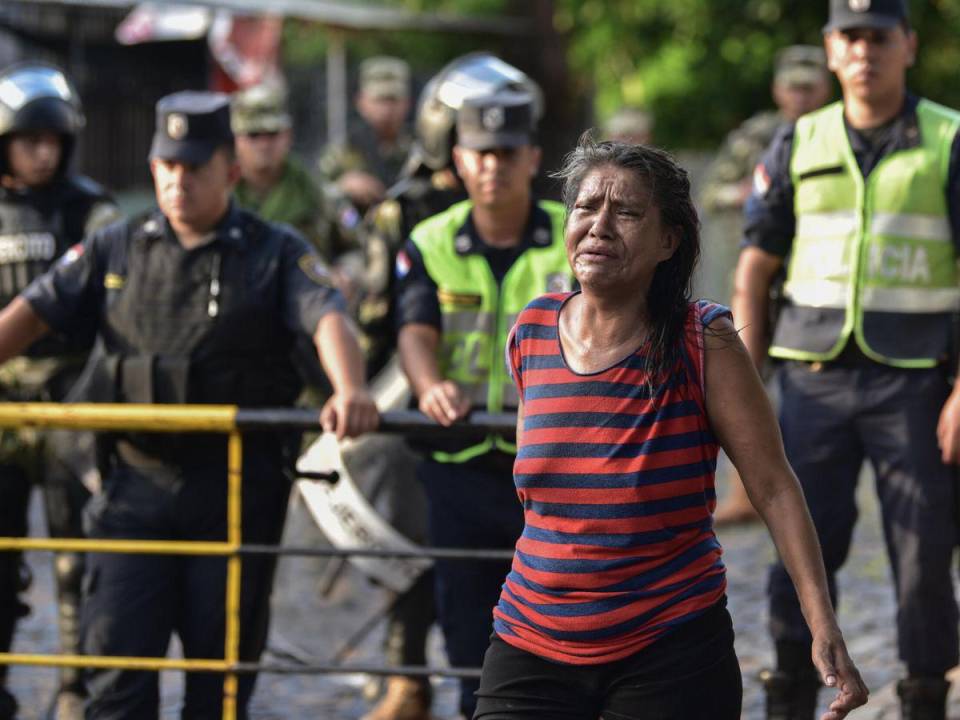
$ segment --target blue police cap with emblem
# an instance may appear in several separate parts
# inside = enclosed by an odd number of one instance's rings
[[[161,98],[156,105],[156,126],[149,158],[204,165],[218,147],[231,146],[235,143],[230,120],[230,99],[226,94],[204,91],[182,91]]]
[[[823,32],[840,31],[860,28],[869,29],[888,29],[902,23],[906,25],[909,21],[908,9],[904,0],[831,0],[829,21],[823,28]]]
[[[501,91],[496,93],[465,99],[457,114],[457,145],[474,150],[517,147],[534,143],[534,102],[532,96],[526,93],[513,91]]]

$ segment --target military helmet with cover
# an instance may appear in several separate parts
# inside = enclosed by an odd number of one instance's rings
[[[418,103],[415,122],[416,141],[406,171],[412,175],[421,164],[432,170],[440,170],[452,165],[452,148],[454,144],[457,113],[466,99],[489,95],[505,89],[528,93],[533,99],[534,125],[543,114],[543,97],[541,89],[529,76],[490,53],[478,52],[462,56],[449,63],[427,83],[422,92]]]
[[[60,134],[63,138],[60,170],[64,169],[69,162],[77,133],[84,127],[85,120],[80,99],[72,83],[61,70],[53,66],[40,63],[22,63],[9,67],[0,73],[0,139],[17,132],[38,131],[50,131]],[[0,154],[0,171],[7,161],[4,152]]]

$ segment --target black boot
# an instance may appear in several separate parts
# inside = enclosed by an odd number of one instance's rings
[[[817,703],[817,696],[820,686],[819,678],[810,656],[810,646],[806,643],[776,642],[777,670],[765,670],[760,673],[760,679],[766,690],[766,720],[813,720]]]
[[[899,681],[897,685],[897,691],[901,704],[901,720],[945,720],[946,714],[946,701],[950,683],[941,677],[911,676]]]
[[[815,678],[802,678],[777,670],[762,670],[759,677],[764,686],[766,697],[766,720],[813,720],[816,708],[819,685]]]

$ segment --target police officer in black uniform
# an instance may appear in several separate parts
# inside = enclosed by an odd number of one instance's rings
[[[5,92],[0,93],[0,305],[6,305],[88,233],[118,218],[119,213],[105,190],[91,179],[68,172],[77,134],[84,122],[80,101],[71,83],[60,70],[46,65],[24,64],[8,68],[0,76]],[[0,432],[0,536],[26,535],[26,508],[31,481],[42,481],[49,529],[54,537],[81,537],[81,510],[89,494],[79,476],[93,470],[92,436],[22,430]],[[7,401],[61,401],[81,371],[92,340],[70,327],[31,346],[23,355],[0,366],[0,399]],[[83,556],[78,553],[58,553],[55,563],[62,651],[75,655],[79,649],[78,618]],[[17,553],[1,553],[0,558],[0,650],[9,651],[16,618],[28,610],[17,597],[24,585],[23,566]],[[62,670],[56,717],[60,720],[80,719],[82,686],[76,669]],[[17,705],[5,690],[0,689],[0,719],[13,717]]]
[[[418,101],[415,122],[415,139],[399,179],[387,192],[387,198],[368,213],[364,221],[362,234],[365,260],[365,272],[359,311],[359,320],[367,348],[368,370],[372,375],[383,368],[395,350],[396,340],[392,317],[392,303],[395,259],[413,228],[422,221],[468,197],[453,164],[452,149],[456,141],[455,130],[457,112],[464,99],[510,89],[530,93],[535,99],[535,120],[539,120],[542,109],[542,91],[525,73],[487,52],[475,52],[456,58],[426,83]]]
[[[364,387],[362,355],[343,312],[343,299],[330,284],[325,268],[305,240],[288,227],[270,224],[231,204],[230,193],[240,174],[234,157],[227,96],[204,92],[182,92],[160,99],[150,161],[159,209],[93,234],[0,312],[0,359],[10,357],[49,332],[92,321],[98,338],[76,397],[92,401],[230,403],[248,406],[290,406],[300,390],[289,354],[296,335],[311,335],[335,391],[319,415],[324,426],[340,436],[359,434],[377,425],[376,409]],[[83,642],[88,655],[164,656],[172,631],[178,633],[187,658],[222,657],[224,645],[224,595],[226,566],[224,558],[90,553],[84,587]],[[100,442],[103,488],[86,507],[85,525],[93,538],[223,540],[226,534],[226,440],[221,436],[117,434]],[[262,433],[245,438],[242,529],[245,542],[275,544],[280,538],[289,490],[288,460],[296,445],[285,433]],[[122,670],[93,670],[88,673],[89,720],[158,717],[157,674]],[[240,617],[240,657],[256,662],[265,644],[274,559],[254,556],[243,560]],[[222,711],[222,676],[193,673],[186,678],[183,718],[218,718]],[[239,717],[245,717],[255,678],[247,674],[240,679]]]

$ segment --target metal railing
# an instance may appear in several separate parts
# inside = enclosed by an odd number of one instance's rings
[[[436,668],[315,663],[290,665],[244,662],[239,660],[241,556],[261,554],[347,557],[356,556],[453,558],[470,559],[509,559],[513,551],[434,548],[395,551],[378,548],[315,548],[241,544],[242,433],[272,430],[319,430],[319,411],[307,409],[251,409],[219,405],[195,405],[0,403],[0,428],[55,428],[80,430],[173,433],[222,433],[227,435],[227,529],[225,541],[167,541],[0,537],[0,551],[49,551],[222,556],[228,561],[225,594],[225,645],[223,658],[176,658],[0,653],[0,665],[12,665],[157,671],[168,670],[215,672],[224,673],[223,720],[235,720],[237,713],[238,674],[264,672],[285,674],[348,673],[428,675],[439,674]],[[444,429],[416,411],[383,412],[377,432],[407,435],[441,431],[445,437],[467,438],[512,431],[515,426],[515,415],[472,412],[468,422]],[[470,669],[448,669],[441,674],[458,677],[475,677],[479,671]]]

